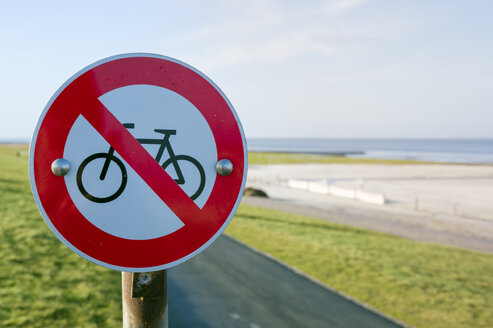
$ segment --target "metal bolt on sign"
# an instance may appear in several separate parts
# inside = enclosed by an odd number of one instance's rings
[[[62,158],[59,158],[52,162],[51,167],[52,173],[57,176],[64,176],[69,172],[70,168],[70,164],[67,160]]]
[[[231,161],[227,159],[222,159],[218,161],[216,165],[216,171],[219,175],[223,176],[227,176],[232,173],[233,169],[233,165]]]

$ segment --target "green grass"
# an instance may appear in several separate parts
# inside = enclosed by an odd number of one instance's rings
[[[488,254],[429,244],[410,241],[405,239],[306,217],[243,205],[241,205],[235,218],[227,229],[226,233],[293,266],[324,283],[372,306],[400,320],[417,327],[493,327],[493,256]]]
[[[429,162],[405,160],[376,159],[364,158],[354,158],[342,156],[323,155],[311,154],[289,153],[261,152],[249,152],[248,155],[249,164],[255,165],[256,164],[285,164],[308,163],[344,164],[389,164],[393,165],[412,164],[440,164],[435,162]]]
[[[79,257],[63,245],[47,227],[37,209],[32,196],[28,179],[26,147],[21,148],[25,152],[18,156],[19,148],[0,146],[0,327],[121,327],[121,276],[119,272],[103,268]]]

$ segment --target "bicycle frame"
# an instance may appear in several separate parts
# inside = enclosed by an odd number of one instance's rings
[[[176,130],[158,129],[153,130],[158,133],[164,134],[163,138],[161,139],[135,138],[140,144],[161,145],[156,155],[155,160],[159,163],[161,159],[165,149],[167,149],[170,158],[175,158],[176,156],[173,150],[169,140],[171,135],[176,135]],[[103,168],[100,175],[100,180],[104,180],[106,175],[113,155],[115,150],[111,145],[108,151],[108,156],[105,161]],[[185,181],[181,169],[178,164],[177,161],[173,161],[172,163],[178,177],[178,179],[174,179],[175,183],[181,184],[185,183]],[[132,123],[124,123],[123,125],[128,129],[132,129],[135,125]]]

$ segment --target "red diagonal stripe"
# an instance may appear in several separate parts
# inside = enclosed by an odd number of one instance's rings
[[[169,175],[104,105],[98,99],[85,99],[86,103],[81,108],[81,113],[89,122],[118,153],[136,172],[144,181],[158,196],[182,221],[185,225],[189,224],[193,224],[192,220],[199,220],[201,210],[193,201]]]

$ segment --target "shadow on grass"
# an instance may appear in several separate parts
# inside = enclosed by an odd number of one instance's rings
[[[24,193],[30,193],[29,186],[28,181],[1,177],[0,180],[0,191],[2,196],[6,195],[9,193],[17,193],[15,194]]]
[[[18,194],[25,194],[26,192],[26,190],[27,189],[14,186],[1,186],[0,184],[0,193],[5,194],[9,193]]]
[[[5,184],[14,185],[18,185],[20,181],[18,180],[11,179],[7,178],[0,178],[0,184],[5,183]]]

